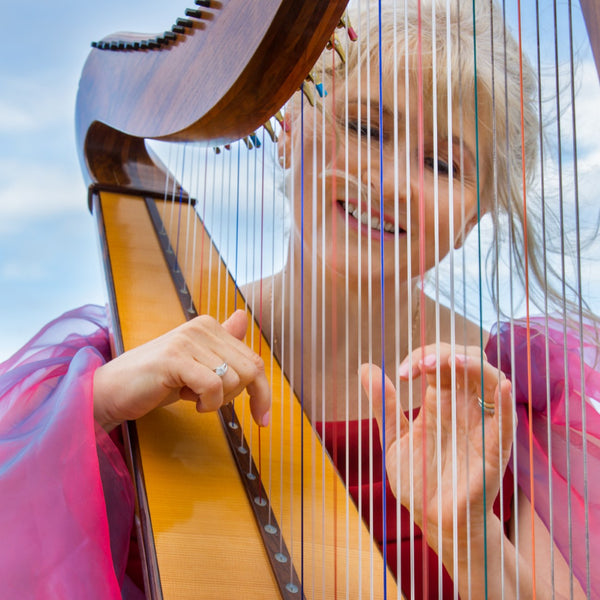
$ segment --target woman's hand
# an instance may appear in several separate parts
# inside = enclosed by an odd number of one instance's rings
[[[198,412],[214,411],[233,399],[246,387],[250,397],[250,407],[254,420],[261,426],[267,425],[270,418],[271,395],[262,359],[241,341],[245,335],[248,317],[244,311],[238,310],[221,325],[210,316],[199,316],[150,342],[124,353],[96,370],[94,377],[94,417],[107,432],[124,421],[137,419],[155,408],[176,402],[179,398],[195,402]],[[214,369],[227,362],[227,371],[220,377]]]
[[[456,535],[460,549],[467,549],[467,518],[471,527],[470,541],[483,534],[484,518],[495,519],[492,510],[510,454],[513,436],[513,411],[510,382],[484,359],[482,364],[479,347],[469,347],[466,354],[455,354],[453,360],[450,344],[440,344],[418,349],[406,358],[398,370],[402,381],[425,376],[425,391],[421,409],[412,424],[402,410],[397,410],[397,396],[393,383],[385,377],[385,453],[388,476],[392,489],[403,505],[411,510],[416,523],[425,533],[429,546],[438,551],[438,533],[441,513],[442,558],[447,568],[451,568],[453,540]],[[383,395],[381,369],[364,364],[360,369],[363,386],[371,396],[380,429],[382,433],[382,401]],[[482,398],[488,408],[484,412],[477,398]],[[455,531],[453,523],[455,511],[457,522]]]

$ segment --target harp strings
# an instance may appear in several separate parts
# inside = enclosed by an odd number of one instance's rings
[[[460,197],[454,197],[451,172],[449,190],[448,215],[443,215],[439,199],[439,175],[436,162],[434,175],[435,230],[438,233],[434,241],[434,268],[427,274],[422,262],[425,252],[423,239],[420,242],[420,258],[418,273],[412,273],[413,258],[410,253],[411,244],[407,244],[406,268],[408,269],[408,279],[420,278],[419,295],[412,295],[408,287],[404,296],[403,280],[400,273],[400,243],[397,227],[394,234],[394,276],[391,283],[383,279],[383,263],[380,266],[381,276],[379,294],[372,288],[378,282],[373,265],[378,238],[375,238],[372,228],[366,239],[359,235],[357,253],[367,255],[364,268],[361,260],[355,266],[359,273],[355,290],[350,282],[350,271],[353,266],[348,263],[350,254],[350,217],[346,209],[343,220],[343,242],[339,246],[335,220],[330,229],[323,210],[319,217],[319,205],[334,204],[338,195],[348,200],[352,186],[365,193],[364,207],[360,204],[359,213],[365,213],[369,221],[378,213],[382,225],[385,213],[382,198],[386,190],[393,188],[396,200],[394,205],[394,220],[397,224],[403,214],[407,223],[407,237],[424,236],[423,231],[415,231],[414,222],[422,228],[426,215],[422,214],[423,202],[420,200],[417,206],[407,202],[404,208],[397,199],[403,194],[410,198],[411,191],[408,176],[404,186],[397,174],[404,170],[408,175],[414,168],[409,150],[409,136],[419,135],[421,142],[417,166],[422,170],[424,134],[422,128],[430,108],[421,105],[419,108],[418,131],[411,130],[411,122],[407,119],[410,106],[425,97],[422,89],[415,89],[413,81],[409,77],[409,57],[410,56],[405,18],[404,44],[394,38],[393,48],[385,51],[393,52],[394,105],[393,135],[395,149],[393,182],[383,179],[383,148],[371,139],[372,120],[371,99],[382,96],[381,54],[379,67],[366,63],[364,70],[357,70],[356,81],[359,90],[365,90],[366,108],[358,102],[358,122],[367,121],[366,132],[358,131],[357,142],[349,140],[348,115],[350,110],[348,83],[348,66],[344,67],[344,81],[335,78],[327,96],[319,101],[333,112],[331,121],[346,120],[344,126],[336,133],[334,125],[331,132],[326,131],[331,123],[325,118],[325,110],[309,106],[304,98],[299,109],[291,103],[285,110],[295,123],[302,122],[301,128],[309,125],[303,121],[310,120],[310,127],[316,127],[319,122],[323,132],[319,141],[313,136],[309,165],[304,164],[306,151],[303,147],[298,155],[293,148],[282,145],[282,159],[293,173],[300,162],[302,175],[308,167],[314,173],[331,173],[332,190],[327,190],[325,178],[314,177],[307,190],[304,176],[298,189],[291,185],[283,173],[280,172],[274,159],[272,165],[267,162],[268,142],[262,134],[263,142],[260,149],[254,149],[246,161],[254,167],[244,172],[240,166],[244,162],[241,155],[246,151],[242,143],[219,155],[210,152],[195,150],[196,162],[204,176],[196,176],[198,191],[193,194],[198,201],[197,209],[204,221],[209,221],[208,212],[218,215],[226,223],[227,205],[235,204],[236,228],[223,227],[221,235],[214,235],[225,242],[216,242],[224,254],[224,261],[233,266],[236,278],[246,282],[268,278],[272,282],[270,299],[262,296],[263,288],[251,287],[247,303],[261,310],[265,303],[269,305],[268,318],[263,322],[262,312],[256,313],[263,328],[269,331],[270,349],[277,348],[280,363],[290,365],[287,374],[293,388],[299,391],[301,403],[308,396],[314,398],[321,395],[322,401],[320,406],[313,402],[305,408],[313,423],[330,419],[347,421],[341,425],[349,437],[348,415],[352,413],[351,404],[356,403],[360,416],[365,410],[369,418],[373,418],[372,405],[362,406],[365,401],[358,383],[356,389],[349,385],[350,373],[358,368],[361,362],[380,363],[392,373],[397,388],[401,386],[397,366],[403,358],[402,338],[409,352],[425,344],[428,339],[435,342],[439,364],[439,346],[444,340],[441,312],[445,302],[449,307],[449,341],[452,348],[451,360],[455,362],[455,354],[466,352],[466,343],[459,341],[467,338],[459,329],[454,316],[467,309],[471,292],[471,282],[475,281],[480,295],[476,309],[481,332],[486,326],[483,305],[484,281],[487,272],[481,252],[487,241],[488,229],[485,220],[478,224],[476,231],[477,264],[477,278],[470,280],[470,250],[455,251],[451,243],[446,261],[443,262],[438,239],[442,236],[442,228],[447,228],[450,241],[458,224],[454,222],[455,214],[451,208],[460,201],[463,224],[466,218],[464,210],[464,182],[460,182]],[[570,36],[569,63],[571,68],[566,86],[561,77],[563,77],[559,50],[559,18],[555,2],[552,9],[554,10],[555,77],[555,109],[552,118],[556,123],[556,138],[558,147],[555,159],[558,163],[556,175],[559,198],[557,203],[561,228],[560,242],[562,258],[559,260],[558,281],[561,283],[564,336],[567,337],[567,325],[570,319],[578,321],[581,355],[584,354],[584,306],[580,300],[584,292],[582,247],[584,242],[581,234],[574,54],[571,22],[568,36]],[[511,331],[509,353],[512,373],[518,369],[514,361],[523,359],[516,356],[514,320],[524,312],[528,321],[529,306],[534,300],[528,296],[531,285],[527,279],[531,267],[526,261],[524,267],[520,263],[522,259],[528,261],[526,229],[520,254],[515,254],[509,242],[506,257],[501,257],[499,239],[490,240],[498,267],[494,270],[495,287],[509,308],[507,318]],[[550,253],[548,233],[545,231],[553,207],[547,206],[546,193],[550,187],[545,146],[541,127],[537,138],[539,144],[539,178],[531,190],[531,183],[526,179],[526,164],[522,172],[523,211],[527,217],[530,194],[539,194],[541,200],[541,265],[546,283],[540,297],[543,304],[546,337],[549,337],[548,316],[555,300],[550,289],[552,272],[555,269],[547,255]],[[446,89],[445,115],[441,114],[444,102],[431,102],[431,120],[434,123],[433,140],[433,154],[438,155],[446,141],[439,141],[435,125],[439,119],[447,121],[447,148],[448,162],[451,166],[455,160],[459,163],[459,171],[463,173],[464,156],[462,144],[457,149],[452,143],[455,134],[459,139],[463,138],[463,119],[465,118],[460,100],[457,115],[451,91],[458,88],[458,95],[464,101],[467,91],[462,88],[461,72],[454,72],[449,51],[446,56],[445,81],[438,82]],[[277,197],[282,190],[290,206],[288,216],[298,213],[303,217],[310,212],[311,222],[301,220],[300,235],[311,232],[313,243],[306,257],[302,249],[299,257],[292,242],[288,256],[287,237],[273,235],[267,242],[264,231],[269,228],[266,213],[276,212]],[[403,534],[411,537],[411,546],[414,548],[413,509],[417,502],[425,503],[429,485],[443,486],[441,466],[438,463],[434,481],[428,481],[424,472],[423,498],[417,497],[413,486],[416,465],[415,454],[428,450],[411,446],[408,472],[403,472],[398,459],[396,476],[398,481],[407,477],[410,482],[410,532],[401,531],[403,525],[397,520],[396,537],[400,540]],[[498,188],[513,185],[514,173],[498,171],[496,126],[500,126],[494,119],[492,132],[492,167],[491,169],[493,198],[490,205],[495,216],[491,218],[500,222]],[[176,182],[192,178],[185,172],[186,150],[176,150],[174,173],[182,173],[164,185],[171,190],[171,207],[162,207],[167,219],[177,220],[177,202],[179,201]],[[360,429],[358,435],[358,461],[363,461],[363,454],[368,456],[369,468],[367,470],[370,488],[373,488],[375,467],[372,448],[374,443],[372,430],[365,440]],[[458,440],[456,416],[453,412],[451,460],[453,465],[452,492],[454,498],[458,496],[459,474],[456,472],[461,445],[469,443],[466,440]],[[303,466],[301,473],[312,472],[313,481],[310,502],[305,498],[307,507],[318,501],[314,478],[316,477],[315,463],[326,460],[324,454],[317,456],[316,447],[301,450],[301,457],[311,462]],[[584,463],[581,468],[587,474],[587,433],[584,364],[581,365],[581,407]],[[494,115],[498,104],[508,105],[506,74],[503,79],[492,79],[491,102]],[[522,271],[526,279],[524,288],[524,304],[518,305],[520,291],[513,279],[501,280],[501,261],[505,261],[517,273]],[[425,382],[410,381],[405,399],[408,407],[410,439],[414,438],[413,395],[418,395],[418,387],[425,396]],[[538,91],[537,105],[541,117],[548,110],[543,101],[543,70],[540,44],[538,44],[536,58]],[[327,280],[327,267],[325,259],[330,247],[333,253],[333,265],[344,273],[343,287],[337,288]],[[585,514],[585,552],[587,557],[587,586],[591,585],[590,562],[589,506],[587,484],[584,492]],[[518,489],[518,462],[527,459],[532,478],[534,472],[533,449],[530,447],[528,457],[519,456],[524,451],[516,446],[512,456],[514,487]],[[359,514],[363,514],[363,504],[368,502],[368,518],[372,531],[375,518],[372,498],[363,498],[361,472],[358,473],[358,493]],[[493,61],[507,62],[507,47],[495,47],[493,30],[503,24],[490,22]],[[422,52],[431,55],[433,73],[441,72],[444,66],[437,63],[436,39],[440,34],[434,32],[431,48],[424,48]],[[394,311],[392,322],[385,321],[388,303],[396,306],[405,303],[407,307],[407,321],[400,320],[400,311]],[[374,314],[380,312],[382,351],[378,354],[371,325],[376,322]],[[569,522],[568,562],[571,565],[574,559],[571,504],[567,505],[567,520]],[[546,435],[549,455],[548,478],[550,482],[553,469],[552,436],[554,435],[549,420]],[[274,275],[282,266],[275,263],[275,255],[287,256],[285,261],[291,277],[276,279]],[[285,476],[279,472],[279,492],[274,492],[271,467],[267,467],[269,497],[274,493],[284,496],[283,481]],[[550,536],[553,537],[555,525],[552,516],[555,508],[552,487],[547,490],[551,516],[547,525]],[[442,570],[444,569],[440,558],[436,565],[427,565],[428,558],[424,555],[425,572],[430,569],[438,571],[438,590],[442,591]],[[383,341],[386,335],[385,328],[394,330],[394,351],[388,356]],[[563,156],[568,152],[572,156],[572,174],[570,178],[564,175]],[[347,300],[351,293],[357,293],[356,320],[352,319]],[[357,163],[366,166],[354,175],[349,171],[350,152],[355,154]],[[334,460],[349,469],[350,456],[346,447],[344,456],[338,456],[336,445]],[[268,447],[279,446],[281,454],[286,451],[283,437],[275,440],[269,432]],[[327,302],[346,307],[343,315],[333,311],[328,324]],[[271,190],[272,206],[268,207],[265,180],[279,180]],[[573,305],[567,302],[572,285],[579,303],[577,313],[572,313]],[[539,12],[542,10],[536,1],[535,31],[538,39],[542,36]],[[537,515],[533,481],[531,482],[531,522]],[[434,312],[425,312],[426,293],[433,297],[435,308]],[[286,313],[276,314],[274,296],[288,307]],[[439,25],[443,22],[433,6],[431,14],[424,17]],[[372,160],[377,156],[380,164],[378,181],[374,181]],[[574,252],[576,264],[573,277],[565,259]],[[367,38],[367,48],[370,42],[371,30],[362,30],[363,22],[357,24],[360,36]],[[329,346],[326,333],[329,330],[330,340],[344,339],[343,347]],[[300,547],[303,577],[315,577],[305,573],[304,543]],[[460,377],[453,367],[452,374],[452,389],[460,385]],[[552,545],[550,562],[551,578],[554,580],[554,553],[558,551]],[[315,523],[311,520],[311,546],[316,544],[319,536],[315,534]],[[549,349],[546,341],[544,360],[547,374],[550,367]],[[400,437],[400,402],[396,413],[396,436]],[[457,43],[446,26],[446,47]],[[535,534],[526,543],[530,545],[535,569]],[[568,236],[570,219],[575,221],[575,240]],[[505,122],[502,127],[508,130],[516,125],[510,122],[508,111],[505,111]],[[379,90],[372,89],[372,74],[378,67],[377,79]],[[437,77],[433,77],[432,98],[438,98]],[[550,379],[546,377],[548,413],[550,413]],[[494,320],[499,321],[503,318],[500,306],[494,308]],[[567,86],[570,98],[566,109],[561,103]],[[224,314],[217,307],[217,318],[222,319],[235,307],[227,307]],[[445,4],[446,22],[450,19],[452,0]],[[380,129],[384,119],[381,102],[377,108]],[[455,529],[459,518],[456,505],[451,513]],[[222,168],[224,162],[236,176],[224,176]],[[398,91],[398,79],[404,77],[404,97]],[[394,6],[394,14],[401,14],[405,9],[401,2]],[[346,574],[352,567],[348,553],[344,559]],[[414,581],[416,568],[413,556],[409,577]],[[343,528],[347,531],[356,526],[343,518]],[[290,339],[292,332],[301,331],[303,336],[300,340]],[[322,368],[320,378],[312,377],[308,380],[306,375],[318,373],[318,362]],[[441,411],[441,397],[437,388],[435,397],[439,412]],[[436,432],[437,448],[442,445],[440,426]],[[404,123],[405,140],[398,137],[401,121]],[[519,531],[518,512],[513,513],[514,528]],[[565,379],[568,381],[567,348],[565,344]],[[285,428],[285,416],[282,410],[279,419],[282,431]],[[334,63],[331,70],[339,77],[340,70],[335,68],[335,53],[330,60]],[[567,152],[562,138],[572,142],[572,149]],[[502,569],[505,569],[504,547],[500,548]],[[564,426],[569,448],[570,423]],[[299,511],[302,519],[305,510],[310,510],[300,506],[290,510]],[[564,124],[563,114],[569,113],[571,125]],[[344,255],[343,264],[336,264],[338,252]],[[480,338],[481,360],[484,360],[483,337]],[[524,111],[521,109],[521,129],[525,130]],[[276,361],[273,349],[265,360]],[[567,477],[570,480],[570,458],[567,456]],[[397,110],[400,101],[405,107],[405,115]],[[508,137],[505,139],[507,155],[514,151],[508,145]],[[511,216],[512,206],[507,206],[508,223],[514,215]],[[327,378],[332,377],[338,383],[331,388]],[[429,333],[429,324],[425,322],[431,318],[434,333]],[[388,509],[384,502],[382,509],[384,521]],[[519,28],[522,8],[517,4]],[[336,96],[343,95],[343,104],[336,103]],[[301,280],[299,293],[292,283]],[[417,219],[410,212],[419,209],[420,217]],[[519,554],[520,535],[514,541]],[[468,464],[468,470],[481,468],[475,464]],[[457,540],[453,538],[454,552],[458,553]],[[374,300],[379,295],[382,304],[377,307]],[[438,519],[442,522],[441,506],[438,505]],[[357,50],[360,62],[363,51],[360,45]],[[350,339],[355,339],[355,348],[349,348]],[[502,2],[502,10],[506,16],[506,5],[510,3]],[[204,252],[213,253],[213,247],[201,251],[201,257]],[[396,501],[396,510],[400,514],[400,499]],[[451,401],[456,404],[458,400],[454,391]],[[199,270],[196,264],[191,265],[192,273]],[[417,83],[422,85],[422,73],[417,77]],[[417,309],[417,331],[413,317]],[[367,314],[367,323],[362,322],[361,315]],[[528,377],[530,388],[533,385],[531,372]],[[442,548],[441,529],[437,541]],[[329,526],[324,522],[320,525],[324,531]],[[197,306],[204,307],[204,300],[200,299]],[[366,267],[366,277],[362,277],[361,270]],[[215,279],[216,285],[221,285],[221,277]],[[337,154],[344,167],[337,165]],[[188,222],[182,229],[193,229]],[[285,395],[283,382],[279,393]],[[328,433],[323,429],[323,436],[326,442]],[[383,258],[384,251],[381,243],[379,250]],[[572,215],[564,214],[572,206]],[[381,17],[372,13],[368,19]],[[572,179],[572,193],[567,179]],[[383,472],[385,472],[385,452],[383,457]],[[503,502],[501,501],[501,519],[503,519]],[[509,227],[508,236],[516,233]],[[254,434],[250,428],[248,434],[251,439]],[[500,498],[503,497],[503,487],[500,486]],[[256,268],[255,256],[258,257],[259,266]],[[452,574],[456,580],[458,575],[457,570]],[[492,78],[497,70],[492,66]],[[526,140],[521,138],[521,145],[525,146]],[[420,183],[418,193],[421,193],[423,183]],[[224,198],[226,203],[218,201],[216,198]],[[500,353],[500,338],[496,341]],[[487,553],[494,553],[495,549],[487,549]],[[311,211],[304,205],[310,202]],[[352,330],[356,330],[356,337],[352,337]],[[530,365],[533,357],[526,357]],[[486,441],[482,427],[482,441]],[[336,528],[339,515],[334,518]],[[444,281],[444,272],[450,273]],[[214,225],[216,231],[223,226]],[[308,314],[305,314],[305,297]],[[382,553],[386,554],[385,541]],[[253,248],[260,248],[255,255]],[[385,434],[382,441],[385,450]],[[352,502],[347,494],[346,501]],[[270,260],[263,257],[270,254]],[[326,297],[329,288],[331,296]],[[213,285],[208,277],[208,285]],[[485,465],[485,455],[481,463]],[[230,249],[233,246],[233,259]],[[482,408],[482,421],[485,416]],[[464,50],[457,48],[459,54]],[[263,267],[269,272],[265,275]]]

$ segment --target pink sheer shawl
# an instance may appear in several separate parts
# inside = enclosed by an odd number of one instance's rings
[[[45,327],[16,354],[0,366],[0,527],[2,542],[0,546],[0,577],[3,598],[38,598],[109,599],[122,597],[122,587],[129,588],[129,582],[125,574],[133,515],[133,489],[126,466],[118,450],[106,433],[94,424],[92,390],[93,372],[111,356],[104,308],[87,305],[65,314]]]
[[[133,512],[133,493],[129,475],[120,453],[107,434],[93,422],[92,383],[94,370],[111,356],[104,308],[88,306],[69,312],[46,326],[25,347],[0,366],[0,532],[0,576],[3,598],[42,598],[105,599],[140,596],[125,574]],[[572,565],[575,576],[586,590],[589,577],[591,597],[600,598],[600,413],[600,374],[598,351],[592,327],[584,326],[589,335],[582,344],[578,332],[564,331],[560,321],[549,320],[547,331],[541,318],[530,324],[532,431],[535,509],[551,532],[560,551]],[[527,361],[519,359],[512,374],[510,356],[526,357],[527,329],[521,321],[511,327],[502,323],[487,345],[486,352],[491,363],[499,364],[511,379],[519,418],[515,445],[518,485],[527,495],[531,496],[529,450],[530,437]]]
[[[502,369],[512,381],[518,421],[514,451],[516,458],[518,484],[530,500],[533,481],[534,509],[551,532],[557,546],[573,570],[575,576],[585,590],[589,589],[589,597],[600,598],[600,413],[600,349],[597,342],[597,334],[592,325],[584,324],[581,332],[565,329],[561,320],[551,318],[546,325],[543,317],[530,320],[531,382],[530,387],[527,363],[527,327],[524,321],[514,322],[512,331],[509,323],[502,323],[485,348],[488,360]],[[515,366],[511,366],[511,355],[516,357]],[[532,419],[528,414],[531,401]],[[530,437],[533,450],[530,454]]]

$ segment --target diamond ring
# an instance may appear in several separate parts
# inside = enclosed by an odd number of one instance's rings
[[[228,365],[227,362],[223,362],[222,364],[213,369],[213,370],[219,377],[223,377],[226,373],[228,369]]]

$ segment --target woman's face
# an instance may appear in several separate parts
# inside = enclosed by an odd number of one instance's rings
[[[408,106],[405,100],[404,76],[400,76],[396,90],[392,78],[383,80],[381,110],[379,106],[379,85],[376,71],[370,78],[362,71],[360,79],[356,73],[345,85],[339,78],[324,100],[325,112],[312,108],[305,100],[300,113],[292,116],[295,230],[296,242],[304,241],[304,263],[316,254],[317,264],[326,263],[328,270],[349,276],[354,281],[378,278],[383,269],[385,279],[397,277],[401,283],[435,266],[436,254],[442,259],[477,222],[477,190],[476,135],[473,112],[463,112],[462,122],[457,113],[453,118],[452,139],[448,139],[447,128],[437,128],[433,122],[431,102],[426,102],[421,117],[417,104],[418,95],[416,85],[410,89]]]

